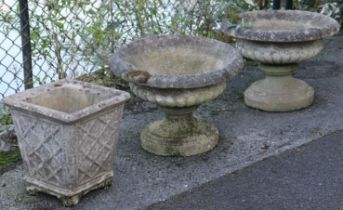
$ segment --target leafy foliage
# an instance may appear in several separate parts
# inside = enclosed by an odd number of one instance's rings
[[[327,15],[334,18],[340,22],[342,25],[343,21],[343,15],[342,17],[343,8],[343,4],[341,0],[294,0],[296,9],[307,10],[317,12]]]
[[[10,113],[6,110],[8,109],[6,109],[1,106],[0,107],[0,128],[5,125],[8,125],[13,123],[12,120]]]
[[[14,167],[16,163],[20,161],[21,159],[21,155],[19,150],[13,150],[15,151],[5,152],[0,152],[0,175],[4,174],[2,173]]]
[[[218,32],[219,25],[224,17],[234,23],[238,13],[251,10],[271,8],[272,0],[148,0],[80,0],[76,1],[68,0],[33,0],[29,2],[31,25],[31,40],[33,48],[33,60],[36,65],[47,63],[51,69],[45,69],[41,71],[53,71],[45,74],[52,78],[76,77],[89,72],[105,67],[111,54],[119,46],[137,38],[153,34],[182,34],[202,36],[223,40],[222,34]],[[339,0],[294,0],[294,8],[321,12],[342,21],[341,13],[343,5]],[[14,18],[6,13],[1,13],[1,20],[11,25],[19,23]],[[39,77],[36,82],[43,84],[47,77]]]

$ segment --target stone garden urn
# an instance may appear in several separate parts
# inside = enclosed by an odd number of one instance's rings
[[[239,15],[239,23],[235,26],[224,23],[222,29],[224,33],[237,38],[237,47],[244,57],[260,62],[260,68],[266,75],[265,79],[255,82],[245,91],[244,96],[245,103],[251,107],[267,111],[290,111],[304,108],[312,104],[314,97],[314,92],[313,88],[303,81],[292,77],[292,75],[297,69],[297,64],[302,61],[313,57],[319,53],[323,48],[322,39],[333,35],[339,31],[340,26],[335,20],[327,16],[317,13],[305,11],[289,10],[276,10],[272,11],[262,11],[246,12]]]
[[[217,128],[205,121],[194,117],[191,113],[201,104],[213,100],[224,91],[228,79],[236,75],[243,65],[243,61],[239,53],[233,47],[221,42],[204,38],[185,36],[155,36],[140,39],[120,48],[110,61],[110,66],[116,75],[121,77],[129,82],[132,92],[141,98],[157,104],[165,114],[165,118],[151,123],[144,128],[141,134],[141,144],[144,149],[154,154],[166,156],[190,156],[208,151],[215,147],[218,141],[219,135]]]
[[[67,207],[78,203],[81,196],[94,189],[112,184],[113,168],[113,160],[115,155],[119,124],[121,119],[124,102],[130,98],[129,93],[113,89],[76,81],[61,80],[57,82],[27,90],[23,92],[5,98],[5,104],[10,107],[11,112],[25,169],[26,190],[30,193],[41,191],[55,196],[62,200]]]

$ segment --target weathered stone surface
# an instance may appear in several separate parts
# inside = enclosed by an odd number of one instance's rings
[[[14,149],[12,145],[16,143],[16,138],[13,125],[2,125],[2,123],[0,123],[0,152],[7,152]],[[0,120],[2,120],[7,119],[10,114],[10,113],[7,107],[5,107],[3,100],[0,100]]]
[[[314,90],[306,83],[297,79],[292,78],[292,74],[296,71],[295,64],[311,58],[315,56],[321,51],[323,47],[320,39],[333,35],[339,31],[340,26],[334,19],[314,12],[287,10],[287,11],[277,10],[279,11],[260,11],[248,12],[240,14],[240,21],[238,27],[229,27],[225,21],[222,27],[225,34],[238,38],[237,47],[243,56],[261,63],[261,68],[266,75],[265,79],[253,83],[245,92],[245,101],[248,106],[266,111],[292,111],[307,107],[312,104],[314,96]]]
[[[137,85],[131,83],[130,86],[134,94],[145,100],[156,103],[161,106],[170,107],[190,107],[202,104],[211,101],[219,96],[223,92],[226,87],[226,81],[223,81],[218,84],[201,88],[191,89],[165,89],[151,88],[143,86]]]
[[[251,107],[273,112],[278,112],[291,111],[300,109],[305,108],[309,106],[313,103],[314,97],[314,91],[312,87],[302,80],[296,79],[290,76],[286,77],[273,77],[267,76],[265,79],[254,82],[244,93],[244,98],[245,104]]]
[[[237,41],[236,47],[244,57],[257,61],[261,63],[274,64],[282,65],[283,64],[288,64],[297,63],[311,58],[317,55],[323,48],[323,44],[319,41],[300,42],[288,43],[275,43],[256,41],[250,41],[242,39]]]
[[[17,143],[17,138],[15,133],[14,126],[12,125],[6,125],[0,128],[0,152],[7,152],[13,150],[13,145]]]
[[[145,82],[139,84],[146,86],[160,88],[195,88],[208,86],[217,84],[227,78],[230,79],[236,75],[243,66],[243,60],[237,51],[232,47],[219,41],[204,38],[188,36],[153,36],[140,39],[120,48],[110,61],[110,66],[116,75],[123,77],[127,81],[138,83],[132,79],[143,79],[137,75],[134,77],[129,77],[128,73],[134,70],[136,75],[140,70],[143,76],[148,78],[144,78]]]
[[[244,100],[247,105],[254,108],[258,108],[267,111],[275,112],[292,111],[303,108],[307,107],[313,103],[314,97],[314,89],[304,81],[292,77],[291,74],[297,69],[297,65],[282,65],[281,66],[275,65],[260,65],[260,67],[266,75],[265,79],[254,82],[244,93]]]
[[[8,109],[4,104],[3,98],[1,101],[0,99],[0,117],[4,117],[2,116],[9,114],[10,113]]]
[[[150,123],[142,132],[141,136],[142,146],[144,149],[157,155],[172,156],[188,156],[202,153],[207,151],[213,149],[218,142],[219,134],[217,129],[205,121],[197,118],[193,117],[192,113],[200,104],[208,102],[219,96],[227,86],[225,81],[212,86],[193,89],[184,89],[180,90],[174,89],[161,89],[142,86],[131,83],[130,86],[134,93],[141,98],[158,104],[166,115],[164,119]]]
[[[213,126],[209,123],[203,120],[193,117],[192,112],[198,107],[191,107],[182,109],[174,108],[169,108],[163,107],[162,110],[166,113],[166,117],[162,120],[156,121],[151,123],[146,127],[143,130],[141,134],[142,146],[144,149],[157,155],[172,156],[189,156],[202,153],[211,150],[217,145],[219,138],[219,134],[218,129]]]
[[[222,27],[223,30],[230,35],[241,39],[266,42],[279,42],[283,43],[287,42],[289,43],[296,42],[313,41],[322,39],[334,35],[339,31],[340,27],[339,23],[333,19],[320,13],[297,10],[266,10],[264,11],[256,11],[241,13],[239,16],[239,24],[236,28],[231,26],[226,23]]]
[[[28,90],[6,98],[5,102],[11,109],[12,116],[25,169],[26,190],[30,193],[41,191],[55,196],[61,199],[66,206],[77,204],[81,196],[94,189],[108,185],[108,180],[112,180],[113,172],[112,165],[116,146],[118,129],[121,118],[124,101],[129,98],[129,94],[118,90],[102,87],[81,82],[64,80]]]
[[[242,58],[236,50],[229,45],[221,42],[204,38],[185,36],[157,36],[141,39],[121,48],[111,59],[110,65],[115,74],[122,77],[130,82],[130,86],[133,92],[139,97],[145,100],[156,103],[167,111],[167,115],[163,120],[154,122],[148,125],[143,131],[141,137],[142,147],[148,151],[158,155],[173,156],[177,155],[186,156],[199,154],[213,149],[218,141],[218,133],[217,129],[205,122],[193,117],[191,112],[185,112],[183,111],[201,104],[212,100],[219,96],[223,91],[226,86],[226,80],[231,78],[236,75],[243,66]],[[169,112],[172,108],[173,112],[171,117]]]

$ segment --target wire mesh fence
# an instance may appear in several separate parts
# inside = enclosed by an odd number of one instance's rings
[[[169,0],[151,1],[106,0],[78,1],[35,0],[31,1],[23,0],[3,0],[0,5],[1,10],[0,37],[0,99],[28,87],[35,86],[55,80],[67,77],[72,78],[94,71],[105,66],[109,56],[117,46],[127,42],[132,39],[150,34],[193,33],[197,26],[208,25],[207,34],[210,30],[209,15],[214,15],[214,11],[210,14],[205,14],[213,3],[209,1],[202,3],[195,1],[186,2]],[[204,13],[193,21],[195,13]],[[29,17],[25,16],[27,11]],[[250,4],[246,4],[247,9]]]
[[[112,1],[46,1],[36,0],[27,2],[22,0],[18,1],[14,0],[7,0],[0,3],[1,12],[0,35],[0,98],[1,98],[21,90],[25,87],[35,86],[55,80],[67,77],[73,77],[92,72],[106,63],[106,57],[112,52],[120,39],[119,34],[124,34],[127,28],[123,26],[115,30],[110,29],[118,20],[115,16]],[[30,17],[25,16],[26,11]],[[125,36],[129,37],[129,33]]]
[[[271,1],[265,0],[192,0],[187,1],[177,0],[84,0],[77,1],[64,0],[0,0],[0,99],[29,87],[51,82],[63,78],[73,78],[94,72],[100,69],[105,69],[110,55],[115,51],[116,47],[136,38],[152,34],[184,34],[205,36],[218,39],[225,39],[217,30],[221,21],[224,16],[234,23],[237,13],[250,10],[271,8]],[[322,3],[318,5],[311,5],[311,0],[299,0],[294,3],[295,8],[303,8],[325,9],[330,15],[339,17],[341,4],[337,1],[314,1]]]

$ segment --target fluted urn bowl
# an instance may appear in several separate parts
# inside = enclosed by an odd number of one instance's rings
[[[323,49],[322,39],[333,35],[339,31],[340,26],[335,20],[327,16],[317,13],[305,11],[289,10],[278,10],[276,11],[256,11],[243,13],[239,15],[239,24],[235,26],[224,23],[222,27],[223,32],[238,39],[237,46],[241,54],[245,57],[259,62],[261,68],[266,75],[265,79],[255,82],[245,91],[244,96],[245,102],[248,106],[268,111],[290,111],[304,108],[312,104],[314,97],[314,92],[313,88],[303,81],[292,77],[297,68],[297,63],[311,58],[317,55]]]
[[[140,39],[120,48],[111,59],[110,66],[114,73],[126,80],[130,83],[130,87],[134,94],[145,100],[157,103],[166,115],[164,119],[157,121],[151,123],[144,128],[141,134],[141,141],[143,149],[158,155],[175,155],[188,156],[205,152],[214,148],[218,141],[219,135],[217,129],[205,121],[194,117],[192,113],[198,105],[212,100],[222,93],[226,86],[226,81],[237,74],[243,65],[243,61],[238,51],[229,45],[215,40],[204,38],[185,36],[155,36]]]

